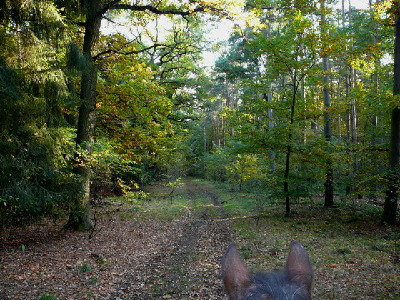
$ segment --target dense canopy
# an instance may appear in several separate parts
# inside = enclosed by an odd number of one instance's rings
[[[286,204],[285,214],[290,217],[292,202],[318,195],[324,197],[326,206],[331,206],[339,199],[357,198],[374,199],[382,206],[386,195],[384,221],[391,223],[396,221],[399,157],[398,122],[399,98],[393,90],[395,50],[393,29],[399,16],[397,1],[371,1],[368,7],[356,8],[344,0],[337,4],[330,0],[208,1],[39,0],[35,1],[7,1],[0,4],[0,91],[1,95],[0,148],[0,219],[3,226],[31,223],[43,217],[68,218],[68,226],[75,229],[91,229],[90,200],[99,197],[137,192],[144,185],[157,180],[172,181],[188,175],[237,184],[239,189],[250,189]],[[221,19],[231,19],[232,28],[221,28],[213,33],[230,30],[229,40],[213,44],[207,31],[221,23]],[[206,52],[215,55],[215,66],[205,66],[202,56]]]

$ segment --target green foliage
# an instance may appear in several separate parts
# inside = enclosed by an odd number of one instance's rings
[[[73,144],[73,138],[71,130],[67,127],[50,127],[45,123],[47,114],[52,114],[47,110],[48,106],[42,97],[34,97],[27,94],[25,88],[34,85],[9,67],[4,62],[0,67],[0,104],[2,117],[0,123],[0,162],[2,166],[0,173],[0,195],[2,207],[0,214],[2,224],[16,223],[23,224],[34,221],[45,215],[56,217],[60,215],[68,203],[68,197],[73,194],[74,178],[70,173],[71,169],[67,161],[72,158]]]
[[[70,70],[79,72],[83,72],[87,71],[90,64],[88,60],[82,53],[78,47],[75,43],[70,43],[68,47],[66,60],[67,58],[67,66]]]
[[[208,153],[204,154],[203,159],[203,166],[204,170],[205,178],[220,182],[223,182],[227,180],[227,167],[230,163],[232,159],[227,151],[222,149],[218,149],[213,152],[208,154]]]
[[[59,217],[71,208],[78,195],[79,178],[73,173],[74,154],[84,154],[93,174],[91,190],[94,196],[122,195],[137,200],[141,199],[135,189],[156,179],[178,178],[187,174],[200,175],[218,182],[230,181],[242,188],[250,188],[278,200],[284,197],[281,187],[284,181],[290,184],[289,197],[303,199],[322,192],[326,165],[333,163],[335,190],[340,195],[379,197],[384,191],[390,110],[399,104],[399,97],[392,97],[391,64],[386,62],[392,47],[392,34],[380,4],[368,10],[352,10],[346,14],[333,10],[329,0],[324,10],[314,1],[279,1],[250,1],[246,7],[246,28],[236,27],[213,71],[209,72],[198,65],[202,48],[207,46],[202,26],[208,21],[193,17],[168,16],[172,26],[151,31],[147,26],[158,17],[135,11],[129,17],[130,25],[145,28],[134,41],[119,33],[101,36],[91,50],[99,71],[97,94],[95,140],[81,146],[91,145],[89,151],[74,147],[75,130],[80,103],[80,77],[91,70],[89,58],[82,54],[83,37],[77,24],[83,24],[86,7],[82,1],[29,1],[21,5],[8,0],[0,5],[0,148],[0,220],[2,224],[13,223],[26,224],[44,216]],[[244,3],[235,1],[209,1],[206,11],[214,11],[211,7],[220,6],[236,15]],[[325,74],[331,79],[328,89],[332,99],[332,106],[326,111],[322,102]],[[324,118],[328,113],[332,121],[332,140],[327,143],[323,137]],[[176,8],[192,9],[195,4],[159,2],[158,9]],[[291,149],[290,174],[285,178],[285,155]],[[330,71],[322,71],[319,59],[329,56]],[[119,17],[121,12],[113,9],[107,17]],[[272,12],[266,6],[277,7]]]
[[[352,254],[352,250],[347,248],[339,248],[341,249],[337,249],[337,253],[344,255],[351,254]]]
[[[228,176],[240,186],[248,181],[253,189],[262,190],[275,199],[282,199],[286,196],[296,199],[306,199],[324,192],[325,172],[328,165],[333,164],[334,191],[337,195],[357,197],[381,197],[386,185],[385,181],[390,111],[398,103],[392,93],[390,69],[392,65],[381,58],[391,53],[392,33],[382,26],[381,13],[376,10],[353,10],[346,16],[340,11],[334,11],[330,2],[326,2],[324,10],[313,1],[277,2],[286,9],[271,12],[263,10],[257,11],[258,3],[252,3],[251,12],[256,12],[268,28],[241,28],[231,34],[229,46],[216,63],[214,88],[209,90],[208,99],[215,99],[204,113],[207,119],[200,126],[196,127],[198,156],[204,164],[196,164],[198,169],[204,168],[206,178],[227,180]],[[256,155],[260,158],[257,167],[262,169],[263,178],[255,176],[256,172],[246,177],[246,168],[252,169],[253,162],[241,163],[234,158],[238,152],[242,157]],[[323,101],[323,88],[327,85],[323,80],[325,75],[329,75],[328,91],[331,98],[331,107],[326,111]],[[331,119],[331,138],[329,142],[325,141],[323,129],[326,115]],[[329,58],[329,70],[324,72],[320,62],[322,55]],[[286,154],[290,150],[289,175],[285,179]],[[283,182],[287,182],[290,187],[288,194],[282,191]],[[218,159],[224,162],[223,166],[217,164]]]
[[[87,264],[83,264],[83,265],[79,267],[79,272],[82,273],[87,273],[92,271],[92,267],[91,266]]]
[[[150,201],[153,199],[149,197],[149,194],[141,190],[132,191],[127,189],[128,190],[124,191],[124,195],[123,197],[124,201],[131,202],[135,203],[143,201]]]
[[[57,298],[57,297],[53,295],[45,294],[46,295],[41,295],[39,298],[39,300],[56,300]]]
[[[260,161],[256,155],[247,154],[241,155],[242,154],[237,154],[234,160],[231,164],[226,167],[228,172],[228,176],[229,180],[233,181],[239,184],[239,189],[241,192],[243,183],[251,179],[253,180],[262,179],[262,171],[260,167]]]
[[[99,109],[97,135],[102,138],[97,146],[108,148],[109,159],[105,160],[101,158],[106,152],[101,150],[97,152],[100,159],[94,158],[101,171],[112,166],[107,173],[123,180],[127,184],[137,184],[148,183],[161,174],[173,148],[173,132],[170,122],[167,117],[171,109],[171,100],[166,97],[164,88],[157,84],[153,79],[154,74],[147,65],[132,57],[124,57],[119,59],[106,62],[103,74],[104,79],[101,83],[99,89]],[[110,159],[115,162],[109,164],[105,163]],[[102,172],[97,172],[98,176],[102,176]],[[106,175],[103,180],[108,180]]]
[[[182,178],[179,177],[174,180],[168,182],[167,185],[169,188],[174,189],[174,190],[183,185]]]
[[[140,169],[140,165],[118,153],[118,146],[113,143],[114,142],[104,138],[99,138],[94,145],[88,162],[93,173],[91,189],[95,197],[100,196],[108,196],[115,195],[120,196],[129,192],[133,189],[138,188],[138,183],[144,182],[140,179],[144,170]]]
[[[74,134],[65,119],[64,112],[68,111],[66,100],[69,96],[66,76],[62,68],[65,55],[65,47],[68,43],[68,31],[60,12],[53,1],[32,1],[19,5],[7,0],[1,8],[0,34],[1,38],[0,47],[3,55],[0,60],[0,162],[2,166],[0,173],[0,196],[1,200],[0,221],[1,225],[16,224],[27,224],[44,216],[59,217],[67,210],[75,192],[76,179],[72,173],[73,143]]]
[[[88,281],[89,284],[93,285],[98,283],[99,281],[100,280],[96,277],[90,277]]]
[[[169,191],[168,197],[170,198],[170,202],[172,203],[174,194],[177,189],[182,186],[183,186],[182,178],[179,177],[174,180],[167,182],[166,186],[170,188],[170,193]]]

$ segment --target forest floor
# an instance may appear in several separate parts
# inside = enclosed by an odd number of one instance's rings
[[[400,299],[400,227],[387,227],[379,225],[376,210],[354,203],[338,206],[329,210],[323,209],[319,203],[311,200],[293,205],[293,218],[282,218],[283,206],[273,201],[264,201],[266,196],[231,190],[200,180],[188,179],[170,196],[171,188],[163,184],[155,184],[145,189],[149,196],[141,200],[109,198],[95,208],[96,226],[93,235],[62,230],[62,224],[45,222],[24,228],[12,228],[0,235],[0,299],[39,299],[43,300],[64,299],[225,299],[220,273],[220,260],[227,246],[232,240],[237,243],[247,265],[256,270],[273,270],[283,266],[286,258],[290,241],[296,239],[308,249],[315,271],[314,299]]]

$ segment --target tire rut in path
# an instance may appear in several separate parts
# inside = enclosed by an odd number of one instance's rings
[[[187,210],[184,216],[175,222],[173,231],[175,235],[170,237],[170,243],[166,244],[143,265],[135,268],[124,281],[120,291],[113,295],[112,299],[226,299],[221,285],[220,266],[221,257],[230,239],[229,221],[223,220],[227,215],[218,197],[208,185],[188,180],[182,189],[185,197],[188,198],[189,206],[194,208]]]

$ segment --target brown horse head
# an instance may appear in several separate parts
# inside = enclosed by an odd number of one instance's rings
[[[311,292],[313,277],[313,271],[308,254],[300,243],[293,241],[292,240],[289,253],[284,270],[277,272],[252,274],[246,267],[240,257],[238,250],[233,243],[229,246],[223,259],[222,270],[224,286],[230,300],[283,300],[287,299],[298,300],[308,300],[312,299]]]

